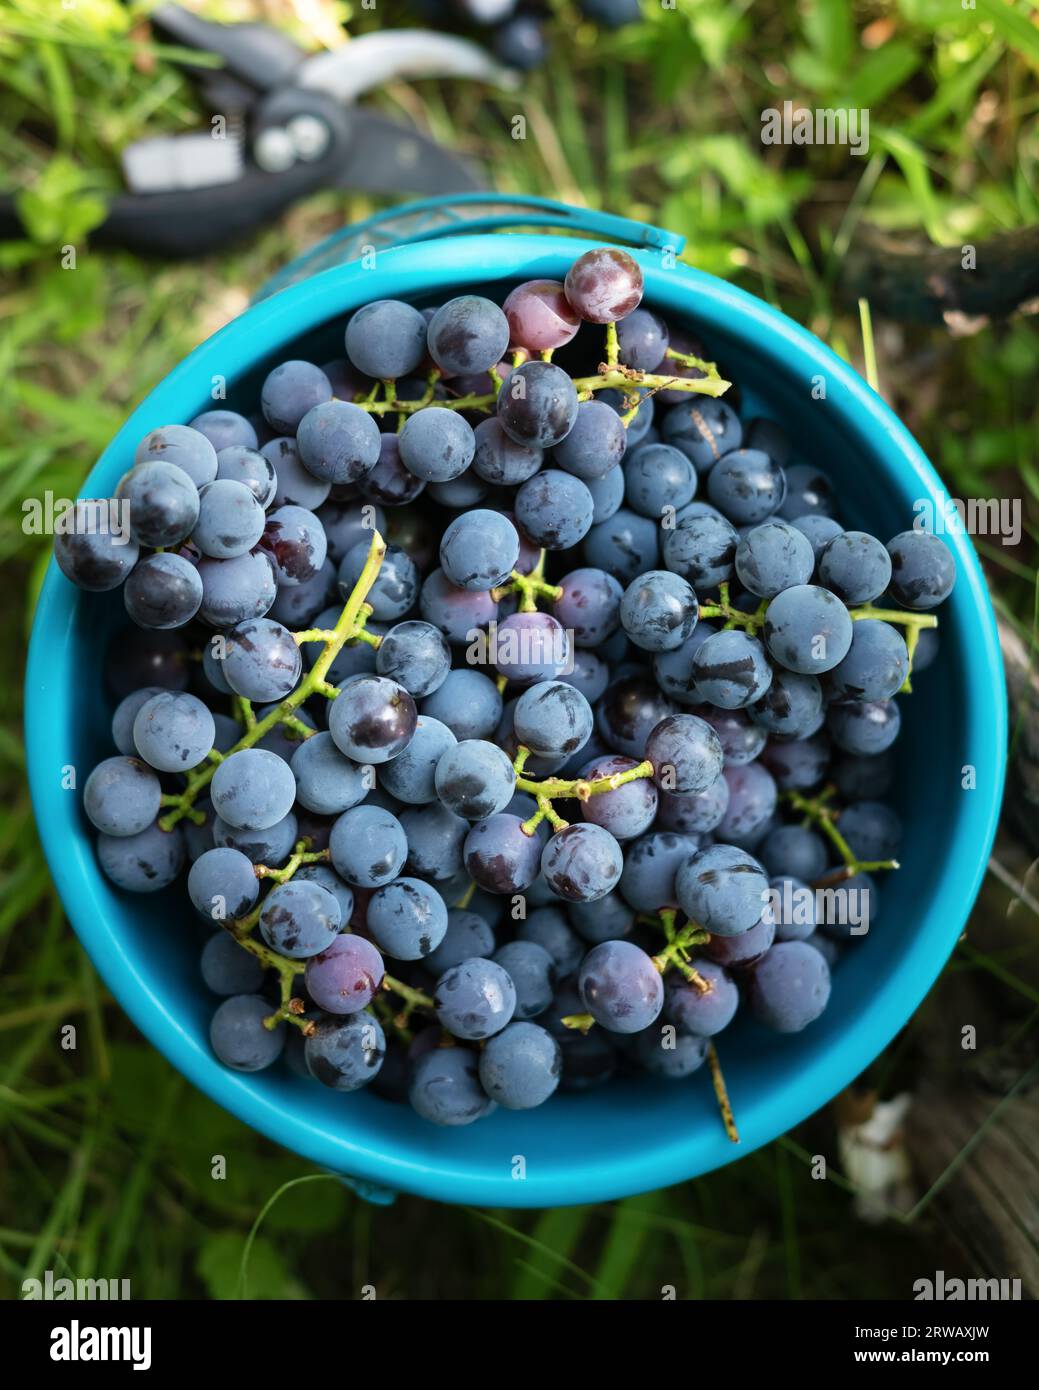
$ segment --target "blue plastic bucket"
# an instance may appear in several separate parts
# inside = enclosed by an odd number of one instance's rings
[[[722,1038],[721,1056],[743,1142],[735,1148],[723,1131],[705,1073],[684,1082],[623,1081],[586,1094],[561,1095],[532,1113],[499,1112],[470,1128],[438,1130],[405,1107],[362,1092],[343,1097],[277,1067],[267,1074],[237,1075],[215,1061],[206,1036],[213,1003],[202,986],[186,897],[180,885],[157,899],[121,894],[100,873],[78,792],[62,790],[62,768],[72,764],[82,781],[96,761],[110,754],[110,701],[102,682],[106,635],[123,619],[121,597],[82,595],[51,564],[45,577],[32,636],[26,689],[28,766],[39,829],[54,879],[73,926],[105,981],[139,1028],[185,1076],[242,1120],[316,1164],[359,1180],[373,1196],[403,1190],[445,1201],[523,1207],[598,1201],[665,1186],[721,1166],[784,1133],[853,1080],[904,1025],[930,987],[960,935],[984,873],[1001,802],[1006,742],[1005,692],[994,617],[978,562],[967,538],[948,536],[959,569],[956,590],[940,612],[941,654],[904,701],[894,803],[906,826],[901,870],[883,877],[878,923],[838,966],[828,1012],[801,1035],[779,1037],[746,1020]],[[694,327],[742,391],[744,413],[771,415],[786,427],[803,459],[822,466],[837,481],[844,516],[884,538],[911,525],[915,499],[944,500],[944,488],[919,447],[877,394],[814,336],[757,298],[673,261],[678,239],[652,228],[526,199],[482,213],[477,197],[467,209],[481,228],[549,223],[592,232],[594,241],[555,234],[459,234],[458,204],[429,203],[372,223],[326,245],[279,278],[286,284],[201,345],[151,393],[117,434],[85,484],[84,496],[109,496],[144,432],[208,409],[213,378],[226,377],[229,405],[252,409],[262,374],[285,356],[326,358],[341,350],[342,320],[352,309],[380,297],[413,297],[431,302],[476,285],[500,299],[512,284],[531,278],[561,278],[576,255],[607,238],[630,241],[645,274],[646,303]],[[334,262],[386,240],[386,228],[424,237],[342,265]]]

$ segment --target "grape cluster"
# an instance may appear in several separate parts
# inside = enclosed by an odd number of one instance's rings
[[[501,303],[470,293],[424,309],[393,299],[365,305],[346,323],[344,359],[279,362],[266,377],[255,416],[220,408],[147,434],[115,497],[128,505],[130,537],[69,525],[55,541],[59,567],[85,590],[121,589],[131,623],[108,654],[114,752],[90,773],[83,796],[103,873],[127,892],[166,892],[182,876],[203,934],[202,980],[222,1001],[212,1019],[212,1049],[227,1066],[252,1072],[278,1061],[340,1092],[368,1086],[438,1124],[467,1124],[499,1106],[521,1110],[631,1070],[678,1079],[708,1064],[732,1134],[714,1040],[742,1009],[778,1032],[800,1031],[826,1008],[832,966],[878,916],[878,875],[896,866],[902,827],[887,804],[901,693],[935,655],[934,609],[953,589],[955,561],[940,539],[909,529],[887,542],[841,524],[833,489],[770,420],[745,420],[721,397],[729,385],[684,328],[642,305],[641,270],[627,252],[605,247],[581,255],[563,281],[518,284]]]

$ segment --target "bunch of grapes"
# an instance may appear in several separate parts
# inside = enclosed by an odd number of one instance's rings
[[[279,1060],[339,1092],[367,1086],[442,1125],[468,1124],[498,1106],[522,1110],[630,1070],[681,1079],[707,1064],[733,1135],[714,1039],[743,1011],[780,1033],[803,1030],[826,1008],[833,965],[878,916],[878,875],[897,866],[900,820],[886,804],[901,693],[935,655],[934,609],[953,589],[955,562],[937,537],[910,529],[886,542],[842,525],[828,478],[802,462],[776,422],[744,419],[722,397],[730,386],[689,333],[642,304],[642,272],[627,252],[605,247],[579,256],[564,280],[518,284],[501,304],[471,293],[422,310],[397,299],[366,304],[345,324],[345,358],[323,364],[286,360],[266,376],[256,416],[220,409],[148,433],[113,499],[128,505],[130,537],[80,525],[97,505],[82,501],[56,541],[57,564],[85,590],[121,589],[132,628],[116,636],[108,658],[114,752],[89,774],[83,797],[104,874],[126,892],[166,892],[181,878],[205,935],[201,977],[217,997],[211,1046],[227,1066],[253,1072]]]

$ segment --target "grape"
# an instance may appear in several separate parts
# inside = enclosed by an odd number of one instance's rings
[[[217,481],[234,481],[247,487],[261,508],[266,508],[274,503],[279,483],[272,460],[258,450],[238,445],[220,449],[217,458],[218,466]]]
[[[696,851],[698,841],[692,836],[667,832],[654,832],[643,836],[628,847],[620,883],[620,891],[625,901],[636,911],[650,913],[677,903],[675,880],[678,871]]]
[[[705,721],[694,715],[680,713],[667,716],[651,731],[646,744],[646,756],[654,765],[654,781],[665,790],[683,795],[694,795],[706,791],[722,771],[723,758],[722,747],[716,732]]]
[[[437,1049],[424,1055],[415,1065],[408,1094],[409,1103],[421,1118],[443,1126],[456,1126],[470,1124],[489,1113],[495,1105],[479,1084],[477,1054],[467,1048],[449,1047]]]
[[[647,740],[651,732],[666,716],[675,712],[674,707],[651,680],[638,674],[614,681],[596,710],[596,730],[611,749],[640,761],[644,757]]]
[[[579,403],[573,428],[556,446],[553,452],[554,461],[564,470],[585,481],[601,478],[619,464],[628,445],[627,433],[620,417],[608,403],[593,399]]]
[[[181,692],[161,691],[143,704],[134,719],[133,735],[137,753],[152,767],[163,772],[186,772],[199,764],[214,746],[215,724],[210,710],[195,696]]]
[[[386,1053],[386,1041],[380,1022],[370,1012],[342,1018],[326,1017],[317,1020],[313,1032],[305,1039],[304,1050],[305,1063],[309,1074],[324,1085],[340,1092],[352,1092],[370,1083],[380,1072]]]
[[[696,493],[697,477],[692,465],[681,451],[666,443],[646,443],[629,452],[624,465],[625,479],[625,497],[630,507],[638,514],[652,518],[665,517],[669,510],[675,512],[689,503]]]
[[[329,712],[329,730],[336,745],[342,753],[360,763],[382,764],[399,755],[411,742],[417,723],[417,711],[411,695],[394,681],[377,675],[363,674],[355,677],[341,689]]]
[[[443,941],[448,925],[448,912],[442,896],[435,888],[417,878],[402,877],[377,889],[368,904],[366,920],[368,930],[381,950],[398,960],[410,961],[428,957]]]
[[[637,371],[652,373],[664,365],[665,354],[669,346],[669,336],[667,327],[657,315],[640,307],[617,323],[617,332],[620,363]]]
[[[559,908],[545,907],[534,910],[519,926],[517,936],[519,941],[536,943],[549,955],[560,978],[570,975],[578,966],[585,953],[585,946],[569,925],[563,912]]]
[[[701,699],[724,709],[742,709],[762,699],[774,678],[761,642],[738,628],[713,633],[693,654],[691,672]]]
[[[749,422],[746,432],[748,447],[756,448],[766,453],[782,466],[786,468],[792,456],[793,447],[787,434],[776,421],[768,418],[758,417]]]
[[[475,451],[472,462],[472,470],[480,478],[491,484],[507,486],[524,482],[539,470],[543,461],[543,452],[540,447],[516,442],[507,435],[497,417],[481,420],[474,430]]]
[[[490,1040],[480,1053],[479,1074],[481,1084],[491,1098],[510,1110],[526,1110],[540,1105],[552,1095],[558,1086],[562,1067],[562,1055],[559,1043],[543,1027],[521,1021],[512,1023]]]
[[[291,758],[291,769],[296,781],[296,795],[300,804],[308,810],[320,815],[338,815],[363,801],[368,789],[362,767],[339,751],[329,733],[322,732],[303,740]]]
[[[440,1025],[455,1037],[467,1040],[477,1040],[489,1037],[502,1030],[513,1016],[516,1004],[516,990],[511,978],[503,967],[486,958],[475,957],[452,967],[439,977],[433,995],[435,1009]]]
[[[589,18],[609,28],[618,28],[630,23],[638,22],[641,14],[637,0],[580,0],[580,10]]]
[[[287,763],[291,763],[292,759],[305,737],[284,724],[279,723],[270,728],[258,742],[257,747],[274,753]],[[294,710],[294,718],[300,721],[306,728],[316,731],[316,726],[312,717],[303,706]],[[259,706],[255,712],[257,720],[260,721],[277,708],[277,701],[271,704]]]
[[[822,689],[816,677],[779,669],[774,671],[772,681],[766,693],[747,710],[754,723],[773,735],[794,739],[807,737],[815,733],[821,726],[824,719]]]
[[[750,978],[750,1003],[756,1018],[767,1026],[784,1033],[799,1032],[822,1013],[829,999],[830,989],[829,969],[823,956],[804,941],[778,942],[754,968]]]
[[[252,701],[272,702],[282,699],[295,689],[302,671],[302,656],[293,635],[279,623],[266,618],[259,618],[236,625],[226,633],[226,646],[221,665],[225,680],[237,694]]]
[[[440,943],[425,961],[426,967],[435,978],[439,978],[449,969],[475,957],[489,957],[495,949],[495,940],[492,928],[482,917],[472,911],[452,909],[447,914],[447,929]]]
[[[155,460],[174,465],[183,471],[198,489],[217,477],[216,450],[205,434],[189,426],[174,424],[154,429],[139,442],[135,454],[136,465]]]
[[[650,570],[631,582],[624,592],[619,609],[622,625],[629,638],[640,648],[654,652],[674,649],[682,645],[690,636],[697,622],[699,607],[695,592],[683,578],[667,570]]]
[[[594,902],[578,903],[569,903],[567,910],[572,925],[583,941],[591,945],[597,945],[604,941],[621,939],[631,932],[635,919],[635,915],[619,893],[612,891]]]
[[[383,960],[377,948],[362,937],[349,933],[336,935],[324,951],[307,959],[305,970],[306,990],[317,1007],[336,1015],[352,1015],[366,1009],[381,986],[384,974]],[[370,1021],[371,1015],[366,1015],[365,1022]]]
[[[329,865],[322,863],[308,863],[300,866],[296,871],[293,881],[304,881],[316,883],[331,894],[339,906],[341,926],[341,930],[347,930],[354,912],[355,901],[353,891],[350,886],[343,882]],[[311,848],[319,848],[314,843]]]
[[[843,533],[843,529],[838,522],[819,513],[810,513],[805,515],[796,517],[789,523],[807,538],[812,548],[816,564],[822,552],[831,540]]]
[[[411,872],[438,882],[449,880],[463,871],[462,849],[470,828],[469,823],[436,802],[421,807],[404,809],[399,819],[406,833],[407,865]]]
[[[294,438],[275,438],[264,445],[260,452],[276,471],[276,489],[271,505],[277,508],[288,505],[315,511],[327,501],[332,483],[311,473],[303,464]]]
[[[420,582],[418,570],[413,560],[404,550],[394,545],[388,545],[378,574],[367,595],[374,619],[378,621],[394,621],[402,617],[413,608],[418,598]],[[369,555],[370,541],[361,540],[354,545],[343,558],[338,571],[338,587],[343,598],[347,600],[359,580]]]
[[[213,993],[224,996],[253,994],[262,988],[264,980],[264,969],[258,960],[235,941],[228,932],[221,930],[213,934],[206,943],[201,954],[200,966],[203,980],[207,988]]]
[[[541,946],[531,941],[516,940],[501,946],[493,955],[492,960],[506,971],[515,988],[516,1000],[513,1018],[522,1021],[530,1020],[545,1012],[552,1001],[556,976],[556,967],[550,954]]]
[[[272,826],[259,830],[247,830],[232,826],[218,815],[214,816],[212,828],[212,840],[219,847],[238,849],[252,864],[264,864],[271,867],[279,867],[287,861],[298,839],[297,817],[290,811]]]
[[[223,1064],[237,1071],[246,1072],[260,1071],[272,1065],[281,1056],[285,1043],[285,1030],[281,1028],[269,1029],[265,1026],[265,1020],[272,1012],[271,1006],[261,996],[250,994],[238,994],[224,1000],[217,1009],[210,1024],[210,1040],[214,1053]]]
[[[727,767],[722,774],[729,786],[729,801],[724,815],[717,827],[718,839],[744,849],[755,849],[769,828],[777,803],[777,789],[774,777],[758,762],[753,762],[741,767]]]
[[[726,766],[744,766],[759,756],[767,742],[767,735],[764,729],[751,722],[747,712],[741,709],[727,710],[708,705],[699,707],[699,716],[714,729],[720,741]]]
[[[707,1055],[707,1039],[682,1032],[673,1037],[668,1029],[651,1026],[636,1035],[632,1042],[631,1054],[635,1061],[652,1074],[669,1079],[681,1079],[690,1075],[701,1067]]]
[[[316,882],[293,879],[273,887],[262,905],[259,918],[260,933],[270,948],[289,959],[305,959],[316,955],[327,948],[340,931],[341,911],[339,903],[333,894]]]
[[[832,485],[827,477],[812,465],[794,464],[787,471],[787,495],[778,512],[782,517],[790,520],[808,515],[832,516],[835,508]]]
[[[883,803],[871,800],[860,800],[849,805],[841,812],[838,823],[840,831],[859,860],[883,860],[893,858],[898,854],[902,837],[902,825],[896,813]]]
[[[684,912],[713,935],[736,936],[754,926],[761,916],[768,889],[768,881],[760,864],[746,852],[732,845],[718,843],[695,852],[676,872],[675,885],[678,901]]]
[[[765,454],[757,450],[737,449],[725,455],[710,472],[707,485],[709,499],[736,525],[761,523],[780,508],[785,495],[786,483],[784,471]]]
[[[419,604],[422,618],[440,630],[449,641],[459,643],[470,641],[473,633],[483,628],[498,617],[498,605],[488,591],[468,591],[454,586],[439,567],[427,576],[420,591]]]
[[[380,438],[380,454],[378,463],[356,484],[361,496],[372,502],[380,502],[390,507],[402,506],[416,499],[426,488],[425,480],[416,476],[405,466],[400,453],[400,437],[396,434],[382,434]]]
[[[663,560],[666,568],[687,580],[697,589],[712,589],[732,579],[734,572],[734,561],[740,542],[736,531],[727,520],[719,515],[701,515],[684,512],[678,519],[674,528],[664,531],[662,543]]]
[[[912,669],[914,675],[930,667],[938,655],[939,647],[939,638],[937,630],[924,628],[919,630],[917,643],[912,660]]]
[[[358,309],[351,317],[345,331],[345,347],[350,362],[360,371],[372,378],[382,380],[406,377],[420,366],[426,354],[426,320],[422,313],[411,305],[401,301],[384,299],[372,302]]]
[[[421,714],[417,720],[413,737],[401,753],[383,766],[380,774],[382,786],[403,803],[418,805],[433,802],[436,798],[435,773],[440,760],[447,751],[456,746],[457,741],[452,731],[439,721]]]
[[[604,247],[584,252],[568,269],[564,284],[566,296],[571,306],[582,319],[593,323],[606,324],[626,317],[638,307],[643,295],[643,274],[637,263],[627,252],[615,247]]]
[[[116,497],[128,511],[131,536],[138,544],[156,547],[166,547],[179,544],[195,529],[200,514],[200,494],[188,474],[171,463],[154,461],[140,464],[124,476],[118,485]]]
[[[544,470],[521,486],[515,500],[517,521],[525,533],[536,545],[551,550],[568,549],[578,543],[591,529],[593,505],[590,492],[582,480],[557,470]]]
[[[576,688],[591,705],[597,702],[607,688],[610,678],[609,667],[591,651],[576,648],[572,656],[573,670],[568,674],[564,673],[561,679]]]
[[[373,529],[384,535],[387,529],[387,515],[380,506],[372,504],[360,507],[331,500],[321,506],[317,514],[325,532],[328,557],[338,566],[347,552],[359,541],[367,539],[370,545]],[[393,439],[397,436],[381,436]]]
[[[806,585],[811,578],[815,563],[814,552],[807,538],[787,522],[774,519],[753,528],[739,541],[735,555],[735,571],[742,585],[756,596],[771,599],[784,590],[795,585]]]
[[[593,527],[610,520],[619,510],[624,499],[624,474],[622,468],[614,468],[601,477],[585,480],[590,494],[593,500]]]
[[[116,837],[134,836],[147,829],[159,814],[162,791],[159,780],[145,763],[133,756],[107,758],[97,765],[89,775],[84,788],[84,810],[91,823],[104,834]]]
[[[744,970],[757,963],[773,945],[776,930],[773,915],[766,911],[755,925],[737,937],[713,935],[703,948],[710,959],[730,970]]]
[[[628,941],[607,941],[592,948],[582,963],[578,976],[578,986],[585,1008],[602,1027],[617,1033],[636,1033],[652,1024],[661,1013],[664,999],[664,986],[659,972],[648,955],[638,947]]]
[[[582,813],[585,821],[601,826],[619,841],[629,840],[644,833],[652,823],[657,810],[657,790],[649,778],[639,778],[608,791],[595,794],[582,803]],[[605,754],[585,765],[580,774],[582,779],[589,782],[625,772],[637,766],[634,760],[617,754]]]
[[[524,685],[555,678],[570,666],[569,641],[566,632],[558,621],[550,615],[539,612],[519,612],[509,616],[497,626],[493,652],[495,669],[509,680]]]
[[[830,541],[818,558],[818,572],[820,581],[848,605],[869,603],[885,591],[891,577],[891,558],[882,543],[874,537],[862,531],[844,531]]]
[[[890,592],[899,604],[911,610],[922,611],[934,608],[948,597],[954,586],[956,575],[955,561],[951,552],[942,540],[928,532],[912,530],[896,535],[886,546],[892,565]]]
[[[493,589],[505,583],[519,560],[519,538],[515,528],[505,516],[491,510],[477,509],[455,518],[445,528],[440,546],[440,559],[444,574],[455,585],[466,590],[484,591]]]
[[[119,753],[131,757],[137,757],[136,745],[133,740],[133,723],[140,708],[153,696],[162,692],[162,688],[157,686],[147,686],[130,693],[121,700],[114,713],[112,721],[112,739]]]
[[[508,382],[499,393],[497,401],[497,417],[504,431],[515,443],[542,448],[552,448],[566,438],[576,422],[579,404],[576,389],[571,379],[560,367],[548,362],[532,361],[523,364],[513,371]]]
[[[332,827],[329,844],[332,865],[340,876],[352,886],[372,889],[380,887],[396,878],[407,856],[408,844],[403,827],[393,814],[375,805],[361,804],[342,814]]]
[[[624,857],[616,838],[597,824],[587,822],[572,825],[554,834],[545,846],[541,860],[541,869],[549,886],[562,898],[570,902],[592,902],[605,896],[619,881],[624,864]]]
[[[135,835],[113,837],[103,833],[99,835],[97,843],[98,858],[105,875],[120,888],[136,893],[155,892],[167,888],[179,874],[183,864],[185,854],[184,841],[176,827],[170,832],[162,831],[156,822]]]
[[[506,65],[521,71],[527,71],[539,67],[547,60],[548,48],[542,27],[534,17],[521,14],[510,19],[495,30],[493,45],[496,56]]]
[[[432,359],[443,372],[450,374],[472,374],[490,371],[505,354],[509,343],[510,325],[501,308],[488,299],[472,295],[463,295],[450,300],[435,311],[427,328],[427,346]]]
[[[112,503],[81,498],[57,520],[54,544],[55,561],[66,578],[79,587],[90,592],[104,592],[118,587],[128,576],[138,561],[139,546],[122,531],[111,529],[106,518]]]
[[[655,569],[658,556],[658,527],[648,518],[642,517],[624,507],[607,520],[590,528],[584,543],[584,554],[587,565],[605,570],[626,586],[646,572]]]
[[[769,909],[776,922],[776,941],[805,940],[813,934],[816,928],[815,893],[801,880],[789,874],[770,878],[771,899]]]
[[[375,467],[380,458],[380,431],[373,417],[359,406],[340,400],[332,400],[315,406],[304,415],[297,428],[296,437],[299,457],[306,469],[317,478],[335,485],[357,482]]]
[[[498,747],[488,741],[469,739],[447,749],[436,768],[435,785],[437,796],[447,809],[470,820],[481,820],[503,810],[514,794],[516,775],[508,756]]]
[[[910,663],[906,644],[900,633],[888,623],[873,619],[862,619],[854,623],[851,644],[845,657],[830,673],[830,685],[837,699],[879,701],[890,699],[903,685],[909,672]],[[919,647],[913,661],[914,673],[917,668]]]
[[[300,584],[280,589],[269,613],[271,618],[294,631],[310,626],[316,617],[337,593],[336,567],[327,556],[322,566],[311,579]]]
[[[723,966],[709,960],[698,959],[694,964],[697,973],[710,987],[705,994],[696,984],[685,980],[675,980],[667,985],[665,993],[664,1017],[681,1032],[704,1038],[715,1036],[727,1027],[735,1015],[739,1002],[739,992],[731,977]]]
[[[447,643],[441,633],[429,623],[413,620],[398,624],[385,635],[376,655],[376,669],[379,674],[397,682],[415,699],[434,694],[450,675],[451,654]]]
[[[532,686],[519,697],[513,713],[514,729],[519,742],[540,756],[561,757],[579,750],[587,743],[593,729],[593,715],[589,703],[578,690],[562,681],[543,681]]]
[[[203,595],[198,617],[214,628],[226,628],[246,619],[262,617],[270,610],[278,593],[274,565],[264,552],[257,550],[230,560],[202,559],[197,568],[202,581]]]
[[[742,426],[734,410],[724,401],[714,398],[702,398],[683,395],[683,400],[663,416],[661,431],[664,441],[680,449],[694,465],[701,476],[706,475],[723,456],[740,448],[743,441]]]
[[[211,794],[214,808],[219,816],[230,825],[241,830],[270,830],[292,810],[296,792],[295,780],[287,763],[271,751],[255,748],[246,748],[230,755],[218,766],[211,782]]]
[[[188,894],[197,911],[205,918],[215,921],[234,920],[245,916],[255,906],[259,893],[259,884],[249,859],[237,849],[229,847],[217,847],[205,851],[193,863],[188,876]]]
[[[827,728],[837,746],[845,752],[860,755],[875,755],[888,749],[897,737],[900,726],[900,710],[894,700],[877,700],[835,705],[830,707],[827,720]]]
[[[320,368],[306,361],[289,360],[274,368],[265,379],[261,391],[261,407],[264,417],[277,435],[292,435],[311,407],[331,401],[333,393],[328,377]]]
[[[764,639],[771,656],[788,669],[801,674],[818,674],[830,670],[843,660],[851,646],[853,623],[843,603],[826,589],[802,583],[785,590],[770,602],[765,614]]]
[[[202,434],[209,440],[217,454],[224,449],[236,446],[252,449],[258,448],[258,439],[255,427],[244,417],[236,412],[228,410],[213,410],[202,413],[189,422],[191,428]]]
[[[678,647],[668,651],[654,653],[653,659],[653,674],[661,691],[677,703],[683,705],[696,705],[701,703],[702,697],[697,687],[692,668],[693,659],[700,646],[718,630],[706,622],[699,622],[690,636]]]
[[[141,628],[165,630],[183,626],[198,612],[203,596],[203,584],[195,567],[179,555],[164,552],[147,556],[139,563],[128,577],[124,589],[124,602],[128,616]]]
[[[509,293],[502,307],[509,325],[511,346],[525,349],[532,354],[561,347],[572,340],[580,325],[580,319],[571,307],[561,283],[548,280],[524,282]]]
[[[703,834],[715,829],[724,815],[728,805],[729,793],[728,782],[720,775],[701,793],[690,795],[675,794],[664,791],[659,794],[658,821],[661,828],[684,834]]]
[[[500,721],[502,712],[502,698],[493,681],[480,672],[464,668],[449,671],[441,684],[424,701],[420,710],[423,715],[440,720],[453,732],[458,740],[487,739],[492,737]],[[407,682],[395,677],[408,689]]]
[[[805,739],[766,745],[761,759],[773,774],[781,790],[805,790],[817,784],[824,775],[829,764],[831,748],[829,738],[822,732]]]
[[[810,881],[822,876],[828,862],[826,846],[818,833],[808,827],[800,825],[780,825],[771,830],[761,845],[758,857],[770,875],[788,875],[803,881]]]
[[[619,627],[622,587],[614,576],[598,568],[585,567],[573,570],[560,581],[561,596],[553,602],[553,613],[558,620],[571,634],[576,646],[597,647]]]
[[[313,512],[299,506],[285,505],[267,513],[260,545],[270,558],[276,574],[278,586],[289,586],[306,583],[323,567],[327,553],[327,542],[320,522]]]
[[[474,458],[476,444],[473,429],[460,413],[445,407],[429,406],[409,416],[399,436],[399,449],[401,462],[414,476],[429,482],[442,482],[456,478],[468,469]]]
[[[840,796],[848,801],[866,798],[870,799],[884,796],[890,791],[894,778],[893,757],[889,751],[878,755],[845,755],[838,759],[832,770],[832,778]]]

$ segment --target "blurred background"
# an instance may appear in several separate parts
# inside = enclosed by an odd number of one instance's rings
[[[1025,528],[1017,546],[977,537],[1000,621],[1011,693],[1012,772],[1003,827],[969,928],[923,1009],[853,1089],[781,1141],[694,1183],[617,1203],[532,1213],[447,1208],[409,1198],[379,1209],[260,1138],[198,1094],[140,1038],[112,1001],[66,925],[35,838],[20,736],[22,655],[50,539],[25,533],[22,500],[45,492],[69,498],[130,409],[196,344],[236,315],[273,272],[314,241],[394,201],[338,186],[308,193],[246,236],[185,260],[139,256],[98,234],[122,186],[121,154],[132,141],[206,128],[210,112],[183,60],[218,68],[148,23],[148,5],[106,0],[0,0],[0,208],[0,560],[4,575],[0,738],[0,1296],[16,1298],[27,1276],[130,1277],[134,1298],[236,1297],[245,1263],[249,1297],[356,1298],[371,1284],[380,1298],[658,1298],[667,1284],[682,1298],[909,1298],[917,1277],[1020,1277],[1026,1297],[1039,1294],[1039,936],[1039,706],[1034,665],[1039,605],[1035,551],[1039,495],[1039,11],[1027,0],[778,0],[767,6],[694,0],[446,0],[186,0],[210,21],[263,21],[313,51],[416,25],[469,37],[522,71],[512,92],[476,80],[388,80],[364,97],[365,107],[421,131],[491,174],[500,191],[540,194],[660,224],[688,237],[685,260],[758,294],[810,328],[869,376],[920,441],[956,498],[1020,498]],[[845,146],[762,145],[761,112],[787,102],[869,110],[869,153],[858,158]],[[80,1047],[63,1052],[58,1030],[72,1021]],[[212,1154],[227,1155],[227,1181],[210,1180]],[[977,1027],[977,1051],[961,1050],[962,1025]],[[813,1178],[812,1155],[827,1156],[828,1179]],[[976,248],[977,271],[960,272],[966,246]],[[74,274],[60,262],[69,244],[78,248]]]

